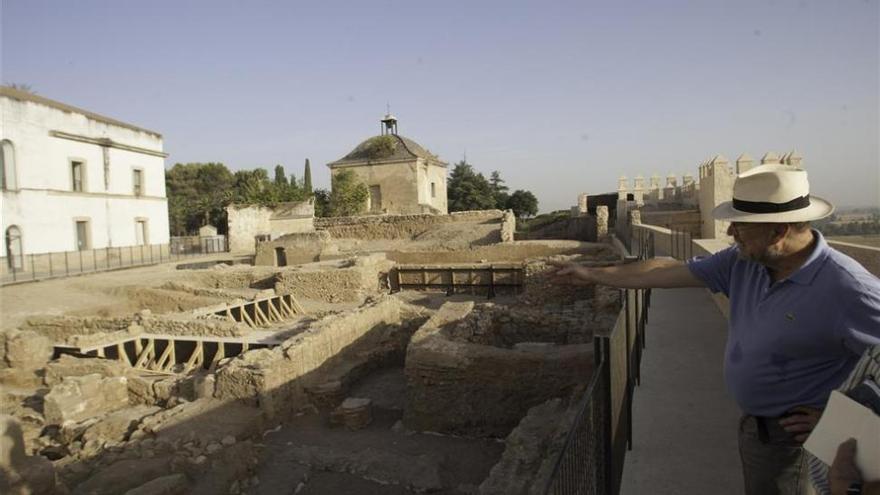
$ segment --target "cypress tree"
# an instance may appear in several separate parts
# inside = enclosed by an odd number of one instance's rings
[[[303,188],[306,194],[312,194],[312,183],[310,166],[310,162],[308,158],[306,158],[305,162],[303,180]]]

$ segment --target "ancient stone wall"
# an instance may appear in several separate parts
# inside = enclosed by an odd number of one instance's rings
[[[310,201],[282,203],[273,208],[255,205],[231,205],[226,208],[229,244],[229,251],[234,252],[255,252],[255,236],[266,236],[274,238],[287,234],[314,231],[314,202]]]
[[[702,220],[700,210],[693,209],[691,210],[653,210],[644,208],[640,210],[641,219],[641,223],[651,225],[668,228],[672,230],[688,232],[693,238],[701,238]]]
[[[57,344],[69,344],[81,346],[107,341],[112,338],[121,338],[127,335],[135,336],[144,333],[186,336],[208,336],[229,337],[243,335],[249,329],[242,324],[221,319],[205,319],[181,316],[153,316],[144,311],[144,313],[123,318],[80,317],[65,316],[30,318],[23,328],[47,338],[51,342]]]
[[[501,221],[504,213],[499,210],[484,210],[480,211],[457,212],[446,215],[393,215],[319,218],[314,221],[316,229],[329,232],[333,238],[351,238],[365,240],[412,239],[428,230],[442,224],[459,223],[499,223],[499,230],[496,242],[501,241]]]
[[[275,291],[280,294],[290,293],[299,298],[331,302],[352,302],[361,301],[367,296],[389,289],[387,283],[388,275],[393,265],[383,254],[359,257],[352,260],[344,260],[327,264],[296,267],[279,271],[276,276]]]
[[[338,247],[333,241],[329,233],[325,231],[289,234],[267,242],[258,243],[254,264],[261,266],[286,266],[314,262],[338,256],[339,252]]]
[[[559,255],[596,255],[609,251],[608,245],[603,244],[589,243],[576,241],[556,240],[544,240],[540,241],[518,241],[498,245],[480,246],[465,250],[453,251],[389,251],[387,255],[389,259],[398,263],[407,264],[437,264],[460,263],[503,262],[522,261],[526,259]]]
[[[271,231],[269,223],[273,210],[265,207],[232,205],[227,208],[228,242],[230,252],[255,252],[255,235],[270,235]]]
[[[587,385],[593,366],[593,344],[554,345],[550,343],[521,343],[510,349],[452,339],[450,335],[450,323],[469,316],[474,304],[469,302],[446,304],[416,332],[408,348],[406,357],[407,403],[403,422],[409,429],[481,436],[505,436],[519,422],[529,408],[554,397],[566,396],[578,387]]]
[[[249,351],[229,361],[217,371],[215,397],[221,399],[237,399],[256,404],[271,418],[310,406],[304,390],[304,380],[321,369],[323,365],[345,348],[363,337],[378,327],[400,323],[400,303],[392,297],[383,297],[356,310],[329,316],[314,323],[310,328],[286,341],[278,348]]]
[[[554,222],[533,231],[520,235],[519,238],[532,240],[543,239],[559,239],[576,240],[588,242],[596,242],[598,237],[597,221],[596,217],[584,215],[574,217],[562,218]]]

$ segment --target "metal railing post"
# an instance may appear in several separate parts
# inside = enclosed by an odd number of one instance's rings
[[[52,253],[47,253],[49,265],[49,277],[52,278],[53,274],[53,268],[52,257]]]
[[[68,252],[66,251],[64,252],[65,258],[65,276],[69,276],[69,269]]]
[[[31,259],[31,264],[32,280],[36,280],[36,275],[34,257],[34,253],[33,253],[30,255]]]

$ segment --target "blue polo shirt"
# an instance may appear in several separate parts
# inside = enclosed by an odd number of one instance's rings
[[[811,255],[801,267],[787,278],[773,283],[766,266],[738,257],[738,248],[734,246],[707,257],[698,257],[687,261],[690,271],[705,283],[711,291],[724,293],[730,299],[730,322],[724,362],[724,373],[727,387],[745,413],[760,416],[778,416],[798,405],[824,407],[832,390],[844,381],[866,346],[880,344],[880,280],[851,258],[828,246],[820,232],[813,230],[817,242]]]

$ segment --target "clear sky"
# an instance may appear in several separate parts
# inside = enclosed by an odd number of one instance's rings
[[[879,0],[530,2],[505,1],[330,1],[2,0],[2,82],[29,84],[38,94],[163,133],[168,167],[177,162],[221,161],[234,170],[282,164],[300,178],[305,157],[311,159],[315,187],[329,187],[327,163],[343,156],[362,140],[377,133],[388,102],[399,121],[399,133],[415,140],[452,165],[464,156],[482,173],[499,170],[511,189],[529,189],[537,195],[543,212],[575,205],[577,193],[615,191],[619,175],[696,174],[698,163],[720,152],[732,162],[744,151],[756,159],[768,151],[785,152],[795,148],[803,157],[815,193],[842,205],[880,205],[879,97],[880,7]]]

